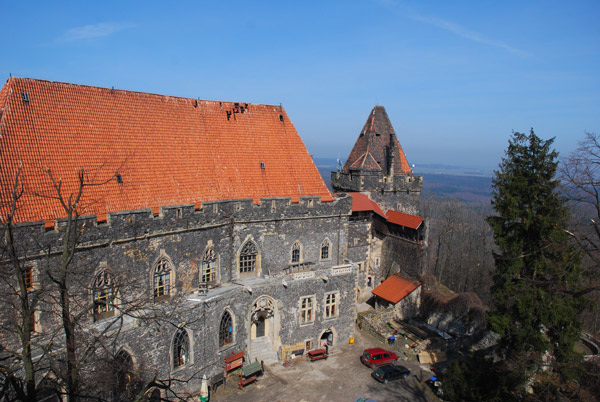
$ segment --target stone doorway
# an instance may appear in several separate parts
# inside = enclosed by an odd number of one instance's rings
[[[329,349],[333,346],[334,342],[334,334],[332,330],[330,329],[326,329],[322,334],[319,340],[319,343],[320,347],[325,348],[329,354]]]
[[[256,360],[260,361],[269,362],[277,361],[277,351],[280,345],[279,330],[279,317],[275,303],[273,299],[267,296],[262,296],[253,303],[250,313],[250,320],[248,351],[248,355],[252,361]]]

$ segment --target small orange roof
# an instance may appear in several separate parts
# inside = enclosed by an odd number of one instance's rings
[[[296,203],[300,196],[320,196],[323,201],[333,201],[332,197],[295,128],[283,108],[279,106],[202,100],[32,79],[10,77],[0,92],[0,206],[10,205],[10,196],[15,174],[20,168],[25,190],[15,217],[15,223],[44,220],[48,227],[65,214],[59,202],[51,197],[54,193],[47,172],[51,171],[55,180],[61,180],[62,192],[67,196],[78,189],[78,172],[83,170],[86,182],[106,184],[86,187],[80,205],[80,214],[96,214],[101,221],[110,212],[150,208],[157,213],[159,207],[192,204],[199,208],[202,202],[233,199],[252,198],[256,204],[264,197],[289,197]]]
[[[372,290],[373,294],[383,299],[395,304],[407,296],[421,285],[418,281],[413,281],[397,273],[397,274],[391,276],[378,286]]]
[[[408,214],[397,211],[392,210],[388,210],[386,215],[388,222],[399,225],[414,229],[418,229],[418,228],[423,222],[424,218],[419,216]]]
[[[355,212],[372,211],[376,213],[382,217],[382,218],[386,219],[385,215],[377,203],[369,198],[368,196],[362,193],[356,192],[347,193],[352,196],[352,211]]]

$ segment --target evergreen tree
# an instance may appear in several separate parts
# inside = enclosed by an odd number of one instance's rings
[[[551,149],[553,139],[545,141],[536,136],[532,129],[529,134],[513,133],[507,150],[493,181],[493,205],[497,214],[488,218],[494,234],[497,250],[494,256],[496,267],[492,289],[492,297],[496,309],[488,317],[491,328],[502,336],[502,344],[508,360],[513,362],[512,366],[523,379],[540,369],[543,355],[547,351],[553,359],[544,359],[545,363],[550,363],[564,378],[572,375],[566,367],[574,367],[570,362],[577,357],[572,349],[580,334],[579,314],[584,306],[584,299],[577,289],[580,273],[578,252],[570,243],[567,227],[569,212],[564,202],[557,194],[558,181],[555,177],[557,169],[557,152]]]

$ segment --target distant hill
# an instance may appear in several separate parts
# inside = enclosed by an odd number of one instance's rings
[[[423,195],[430,194],[440,197],[454,197],[466,202],[481,203],[489,203],[491,196],[491,177],[453,174],[429,173],[424,172],[416,174],[422,175],[424,180]],[[315,158],[315,162],[319,171],[331,191],[331,171],[336,170],[337,164],[335,159],[329,158]]]

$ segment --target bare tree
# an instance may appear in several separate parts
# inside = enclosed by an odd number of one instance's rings
[[[583,265],[586,269],[585,278],[590,280],[590,284],[582,291],[589,293],[589,297],[595,301],[594,306],[600,302],[600,280],[597,279],[600,272],[600,136],[594,133],[585,133],[585,138],[580,142],[578,147],[561,165],[562,192],[571,202],[570,206],[573,216],[572,229],[569,233],[579,246],[585,256]],[[596,333],[600,328],[600,313],[596,308],[596,311],[586,312],[586,327]]]
[[[82,239],[91,220],[82,217],[86,209],[85,203],[95,202],[87,193],[90,187],[102,186],[115,179],[116,172],[101,172],[102,167],[93,172],[82,170],[77,172],[75,185],[67,185],[49,169],[45,169],[42,176],[47,179],[48,185],[31,188],[27,186],[21,169],[17,170],[12,185],[2,199],[5,203],[0,209],[1,238],[0,273],[0,285],[5,295],[0,302],[3,312],[0,322],[0,375],[3,401],[35,401],[46,378],[56,385],[60,394],[68,401],[87,400],[143,400],[152,389],[167,390],[171,398],[184,400],[188,395],[180,395],[173,389],[190,378],[173,378],[133,368],[131,361],[119,353],[119,344],[128,322],[138,321],[167,323],[176,327],[173,315],[181,299],[174,297],[165,305],[155,305],[153,295],[148,293],[145,282],[115,273],[110,292],[91,301],[89,295],[97,290],[90,283],[90,273],[95,271],[100,256],[83,252]],[[24,195],[31,196],[38,200],[51,200],[60,206],[60,219],[55,223],[56,235],[52,241],[45,240],[44,234],[19,225],[15,220],[16,212],[25,207]],[[95,310],[112,313],[102,317],[101,325],[90,325],[90,318]],[[36,325],[36,315],[43,312],[45,325]],[[31,266],[32,261],[36,261],[35,271]]]
[[[2,327],[3,337],[15,335],[18,340],[18,347],[12,350],[8,349],[3,351],[4,355],[0,364],[0,370],[7,394],[13,394],[16,399],[24,401],[36,401],[36,384],[37,374],[34,364],[32,353],[32,339],[34,335],[34,313],[39,300],[39,293],[31,291],[33,283],[33,273],[22,264],[15,238],[14,218],[18,203],[23,194],[23,186],[21,180],[21,166],[16,172],[11,186],[7,188],[9,195],[6,205],[2,205],[0,216],[1,233],[0,242],[1,252],[0,279],[4,287],[11,290],[3,296],[2,303],[3,310],[9,312],[20,312],[4,318]],[[24,374],[20,375],[21,370]]]

